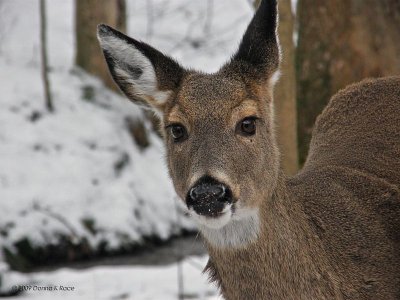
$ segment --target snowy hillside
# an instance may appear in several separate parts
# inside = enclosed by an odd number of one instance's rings
[[[150,147],[141,150],[133,141],[126,128],[125,117],[143,119],[142,112],[118,95],[106,89],[100,81],[73,67],[74,47],[73,0],[48,0],[48,30],[51,86],[56,112],[51,115],[44,110],[42,84],[40,76],[39,37],[39,9],[37,0],[2,0],[0,7],[0,225],[0,246],[14,253],[24,248],[56,245],[65,240],[72,244],[84,241],[90,248],[108,251],[141,242],[144,237],[156,237],[163,240],[180,233],[181,229],[194,229],[193,225],[183,216],[178,223],[176,206],[179,202],[168,177],[163,157],[164,153],[161,140],[150,130],[150,124],[146,124],[150,137]],[[153,1],[153,21],[149,27],[146,1],[128,0],[128,33],[136,38],[145,40],[176,58],[185,65],[208,71],[216,70],[235,49],[253,12],[248,0],[197,1],[181,0],[173,1],[161,0]]]

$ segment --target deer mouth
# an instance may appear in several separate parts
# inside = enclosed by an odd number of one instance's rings
[[[189,191],[186,197],[186,204],[189,210],[200,216],[208,218],[218,218],[233,210],[233,198],[231,189],[228,186],[209,176],[204,176],[197,181]]]

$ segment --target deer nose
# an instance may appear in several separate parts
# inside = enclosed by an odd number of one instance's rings
[[[226,189],[224,185],[220,184],[208,184],[204,183],[193,187],[190,191],[190,196],[192,200],[197,201],[211,197],[213,197],[217,199],[222,199],[225,194]]]
[[[219,215],[225,207],[228,204],[232,203],[232,196],[230,189],[224,184],[216,180],[209,176],[204,176],[194,184],[194,185],[189,191],[186,201],[188,207],[193,209],[197,214],[213,217],[215,217]]]

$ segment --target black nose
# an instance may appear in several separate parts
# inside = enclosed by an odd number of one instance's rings
[[[194,186],[190,191],[190,196],[192,200],[196,201],[200,201],[203,199],[205,200],[210,197],[214,197],[214,198],[218,199],[222,198],[225,194],[226,188],[223,184],[201,183],[201,184]]]
[[[214,217],[219,215],[224,208],[227,203],[232,203],[232,195],[231,191],[228,186],[216,180],[209,176],[205,176],[200,178],[189,191],[186,201],[189,208],[193,208],[197,213],[201,215],[212,216]]]

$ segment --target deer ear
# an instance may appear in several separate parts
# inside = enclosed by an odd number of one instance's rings
[[[237,69],[237,72],[246,72],[245,75],[262,81],[266,80],[276,80],[275,78],[278,73],[279,65],[281,57],[280,50],[279,41],[277,33],[278,19],[278,9],[277,0],[262,0],[256,12],[243,37],[238,50],[229,63],[224,68],[228,71],[232,71],[232,69]]]
[[[111,74],[114,80],[119,87],[128,98],[135,103],[153,109],[160,117],[166,103],[173,95],[177,91],[184,73],[183,68],[178,63],[147,44],[137,41],[106,25],[99,25],[97,35]]]

